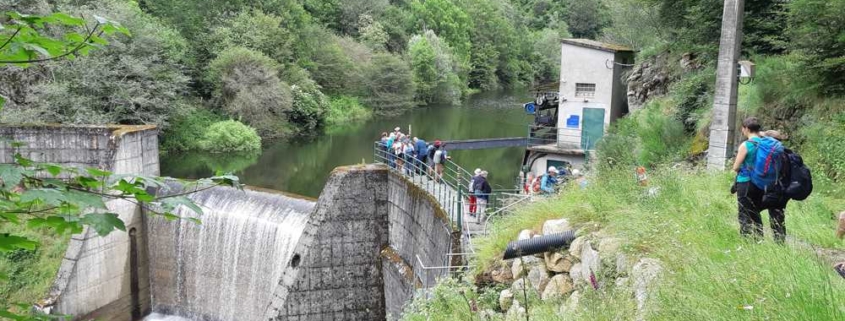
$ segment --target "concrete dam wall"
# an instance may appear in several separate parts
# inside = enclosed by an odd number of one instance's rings
[[[448,274],[448,268],[423,268],[448,265],[451,252],[459,247],[459,233],[455,233],[447,217],[431,195],[383,166],[370,165],[339,168],[334,171],[319,199],[315,202],[272,191],[217,188],[192,195],[192,199],[205,210],[199,225],[186,220],[169,222],[157,217],[146,216],[137,205],[122,201],[112,201],[107,204],[127,224],[127,232],[114,232],[104,239],[87,230],[73,237],[49,295],[39,304],[45,312],[74,315],[76,320],[137,320],[151,312],[181,316],[193,320],[378,320],[396,319],[417,288],[432,286],[437,278]],[[152,127],[134,126],[92,127],[19,126],[0,128],[3,137],[27,143],[24,148],[13,148],[5,142],[0,149],[0,160],[8,163],[16,151],[37,161],[106,169],[116,173],[158,175],[157,131]],[[192,215],[189,210],[179,215]]]

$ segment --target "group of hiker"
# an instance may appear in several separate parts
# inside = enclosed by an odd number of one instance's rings
[[[775,130],[764,131],[757,118],[749,117],[743,121],[741,130],[746,140],[739,146],[732,170],[737,173],[731,192],[737,194],[738,216],[740,227],[740,234],[753,240],[760,240],[764,235],[761,214],[762,210],[768,210],[774,241],[782,245],[786,242],[785,208],[790,200],[805,200],[813,191],[811,174],[799,154],[783,146],[782,142],[788,140],[786,136]],[[845,237],[845,211],[839,214],[836,235],[840,239]],[[834,269],[845,278],[845,262],[834,264]]]
[[[397,126],[391,133],[383,132],[381,135],[380,143],[386,152],[388,165],[410,176],[427,174],[432,176],[436,182],[442,182],[443,174],[446,162],[451,159],[445,148],[445,144],[439,140],[436,140],[432,143],[428,143],[424,140],[417,137],[411,137],[401,132],[401,128]]]
[[[529,171],[526,175],[523,185],[523,192],[527,194],[533,194],[552,195],[557,193],[561,184],[567,179],[576,179],[582,188],[586,186],[586,181],[583,175],[578,169],[564,168],[558,168],[554,166],[550,166],[545,173],[539,175],[535,175]]]

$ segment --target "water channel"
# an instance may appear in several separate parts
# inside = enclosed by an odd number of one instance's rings
[[[400,126],[406,134],[410,125],[412,135],[428,141],[526,136],[528,123],[533,119],[524,113],[521,106],[532,99],[527,90],[482,93],[471,96],[458,106],[434,106],[415,109],[398,116],[388,117],[375,117],[367,121],[347,124],[339,128],[332,128],[322,135],[306,140],[286,141],[265,146],[261,154],[247,155],[207,154],[194,152],[182,153],[171,153],[161,157],[161,175],[182,178],[196,178],[212,176],[215,171],[234,172],[245,184],[293,193],[317,198],[330,173],[335,167],[373,161],[373,143],[381,133]],[[455,162],[470,171],[478,167],[488,171],[490,181],[495,188],[513,188],[523,156],[523,147],[513,148],[449,152]]]

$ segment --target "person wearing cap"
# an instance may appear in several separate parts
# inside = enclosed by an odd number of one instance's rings
[[[546,194],[551,194],[555,193],[555,187],[557,183],[557,176],[559,172],[554,165],[548,168],[547,173],[542,177],[541,184],[541,190]]]
[[[477,198],[475,195],[475,190],[474,188],[482,171],[479,167],[474,171],[474,175],[471,178],[468,185],[469,197],[469,212],[471,216],[475,216],[477,208]]]
[[[492,188],[487,180],[488,172],[486,171],[481,171],[477,178],[474,188],[474,193],[477,199],[477,210],[476,214],[480,217],[483,216],[486,210],[489,199],[492,192]]]

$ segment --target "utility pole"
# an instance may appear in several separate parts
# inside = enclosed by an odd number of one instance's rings
[[[713,108],[713,116],[709,140],[708,161],[708,169],[721,170],[725,169],[727,162],[734,154],[734,149],[736,129],[736,121],[738,81],[738,61],[741,50],[744,9],[744,0],[725,0],[723,14],[719,54],[718,58],[717,75]]]

